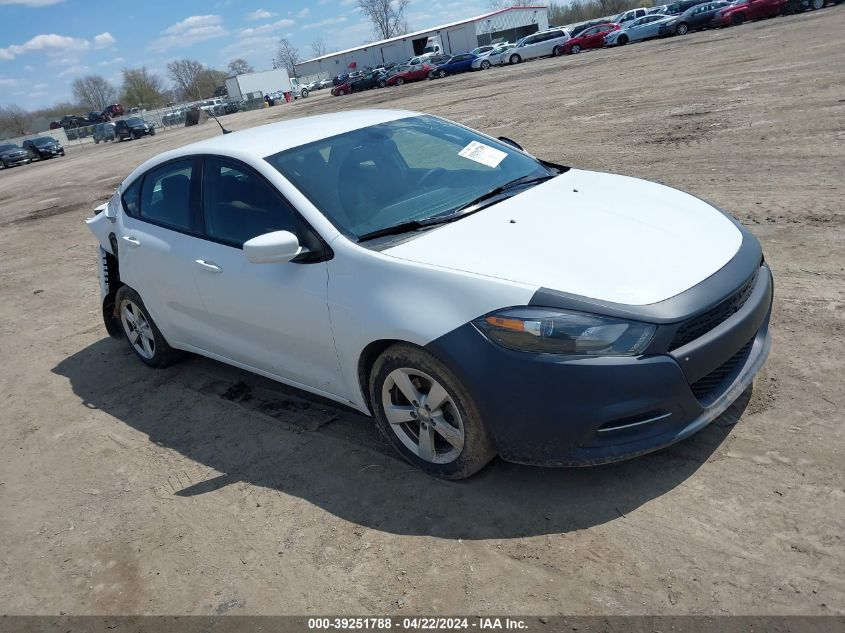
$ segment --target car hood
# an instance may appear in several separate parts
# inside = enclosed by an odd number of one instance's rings
[[[642,305],[662,301],[683,292],[717,272],[736,254],[742,241],[742,233],[726,215],[696,197],[662,185],[628,177],[578,170],[571,171],[461,219],[384,250],[383,254],[415,262],[492,277],[616,303]]]

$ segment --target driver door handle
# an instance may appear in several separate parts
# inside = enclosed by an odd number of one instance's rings
[[[134,237],[132,236],[122,236],[122,239],[131,245],[137,247],[141,245],[140,241]]]
[[[210,272],[219,273],[223,272],[222,268],[218,266],[214,263],[202,259],[198,259],[194,262],[203,269]]]

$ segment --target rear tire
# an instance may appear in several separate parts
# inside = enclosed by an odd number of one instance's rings
[[[131,349],[139,359],[150,367],[159,368],[167,367],[180,359],[184,353],[174,349],[169,345],[149,314],[140,296],[137,292],[127,286],[123,286],[118,291],[115,297],[115,315],[119,322]]]
[[[814,10],[819,10],[825,7],[826,4],[826,0],[812,0],[811,4],[811,8]]]
[[[486,465],[497,453],[471,395],[452,372],[436,358],[421,348],[405,343],[399,343],[388,348],[376,361],[372,369],[369,386],[370,399],[377,426],[385,438],[404,459],[428,474],[446,479],[462,479],[473,475]]]
[[[563,48],[560,46],[555,46],[552,51],[552,55],[556,57],[562,55],[563,53]]]

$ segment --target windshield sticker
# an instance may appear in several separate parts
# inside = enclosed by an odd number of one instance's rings
[[[458,155],[493,168],[497,167],[507,155],[507,153],[476,141],[472,141],[458,153]]]

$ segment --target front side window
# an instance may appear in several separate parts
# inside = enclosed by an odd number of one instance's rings
[[[352,131],[278,153],[265,159],[306,196],[341,232],[356,240],[363,235],[407,222],[425,220],[455,212],[491,190],[521,178],[549,176],[549,170],[536,160],[510,146],[455,124],[430,116],[416,116],[389,122]]]
[[[296,214],[277,191],[252,171],[236,162],[222,158],[205,158],[203,185],[203,201],[206,235],[211,238],[240,248],[248,240],[262,234],[283,230],[296,233]]]
[[[184,231],[191,231],[192,227],[190,201],[190,196],[193,159],[184,159],[171,162],[149,171],[144,177],[142,186],[139,213],[140,218],[171,228]]]

